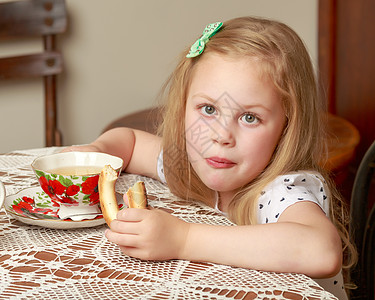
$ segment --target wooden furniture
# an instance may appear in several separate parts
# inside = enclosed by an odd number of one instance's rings
[[[194,262],[186,260],[152,261],[144,261],[122,254],[118,246],[109,242],[103,234],[108,227],[104,224],[92,227],[61,230],[25,224],[16,220],[12,214],[4,212],[15,202],[9,204],[6,199],[5,206],[0,211],[0,299],[188,299],[337,299],[304,274],[265,272],[248,269],[232,267],[219,264]],[[193,204],[173,196],[165,185],[152,179],[122,172],[116,184],[116,192],[123,193],[138,180],[145,180],[149,203],[152,207],[165,210],[177,217],[189,222],[228,226],[233,225],[229,220],[212,208],[199,203]],[[56,147],[13,152],[0,155],[0,180],[5,184],[7,196],[22,190],[30,197],[25,199],[32,204],[31,194],[27,194],[27,189],[38,186],[37,180],[30,166],[31,162],[38,156],[51,154],[62,149]]]
[[[135,129],[141,130],[155,134],[157,131],[157,129],[162,120],[161,109],[158,107],[154,107],[152,108],[146,109],[129,114],[123,116],[115,120],[109,124],[104,128],[103,132],[107,131],[110,129],[118,127],[127,127]]]
[[[356,175],[353,188],[351,202],[351,214],[350,233],[354,238],[355,244],[357,248],[359,256],[359,262],[351,271],[351,278],[358,288],[352,292],[352,299],[374,299],[375,290],[375,204],[371,201],[369,196],[373,191],[370,185],[374,182],[375,176],[375,140],[366,153],[361,162]]]
[[[343,184],[349,175],[349,165],[355,159],[356,149],[360,141],[359,131],[348,121],[336,115],[328,114],[328,129],[327,135],[328,157],[327,161],[323,163],[325,169],[333,173],[336,184],[340,185]]]
[[[61,134],[57,127],[57,91],[56,76],[62,72],[63,68],[62,55],[57,50],[56,39],[56,35],[62,33],[66,30],[67,22],[66,13],[65,0],[20,0],[22,1],[0,2],[0,42],[3,43],[10,40],[21,39],[27,39],[39,37],[43,40],[43,52],[32,54],[2,57],[0,59],[0,80],[4,80],[35,77],[43,77],[44,83],[45,105],[45,146],[62,145]]]
[[[361,136],[361,140],[357,148],[357,155],[352,164],[354,174],[363,156],[375,138],[375,86],[374,82],[375,74],[375,61],[373,57],[375,52],[375,1],[369,0],[319,0],[319,24],[318,47],[319,72],[323,95],[326,96],[329,112],[347,120],[357,128]]]
[[[372,56],[375,51],[375,1],[369,0],[319,0],[319,19],[318,52],[320,84],[328,104],[329,112],[346,120],[358,129],[361,138],[356,150],[355,157],[347,167],[348,174],[338,187],[349,203],[351,196],[351,192],[356,171],[363,156],[375,137],[375,87],[374,83],[375,73],[375,61]],[[372,201],[375,201],[375,194],[371,194]]]

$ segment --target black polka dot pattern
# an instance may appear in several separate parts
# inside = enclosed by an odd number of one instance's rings
[[[329,210],[329,205],[325,190],[326,189],[324,181],[320,174],[311,172],[295,172],[280,176],[279,176],[262,191],[259,198],[258,209],[258,222],[262,224],[276,222],[285,209],[298,202],[305,201],[310,201],[318,204],[328,216]]]

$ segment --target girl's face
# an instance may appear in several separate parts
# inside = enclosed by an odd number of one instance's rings
[[[286,119],[280,98],[274,89],[272,83],[259,77],[258,62],[250,58],[232,59],[216,54],[207,54],[197,65],[194,71],[191,85],[189,89],[186,107],[185,124],[186,146],[188,156],[193,168],[206,186],[219,192],[221,196],[231,198],[240,187],[248,183],[258,176],[265,168],[269,162],[284,128]]]

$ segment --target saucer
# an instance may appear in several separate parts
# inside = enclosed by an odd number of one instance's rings
[[[60,207],[54,206],[48,195],[39,187],[32,187],[24,189],[15,194],[6,197],[4,204],[6,211],[16,219],[24,223],[31,225],[35,225],[49,228],[60,229],[67,229],[93,227],[104,224],[105,222],[101,213],[96,216],[87,216],[87,219],[80,218],[74,222],[72,219],[60,219],[59,212]],[[119,202],[122,200],[122,196],[116,193],[117,198]]]

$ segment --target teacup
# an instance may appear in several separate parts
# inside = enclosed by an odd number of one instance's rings
[[[6,195],[5,188],[2,182],[0,180],[0,209],[1,209],[4,203]]]
[[[50,197],[53,206],[60,208],[58,213],[61,219],[68,218],[70,214],[81,213],[91,213],[100,212],[98,206],[99,202],[98,181],[100,172],[105,165],[110,165],[120,174],[123,164],[123,160],[118,157],[103,153],[93,152],[66,152],[43,156],[36,158],[31,165],[37,177],[39,183],[44,192]]]

